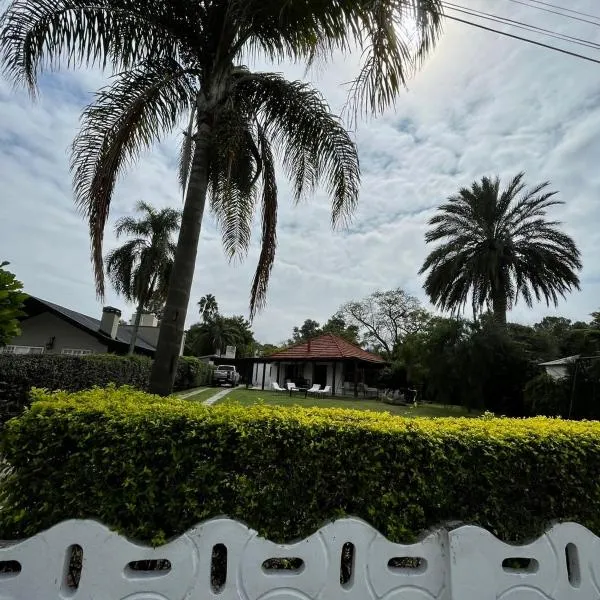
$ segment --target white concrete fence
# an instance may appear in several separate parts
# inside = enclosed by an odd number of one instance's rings
[[[301,542],[285,545],[272,544],[238,522],[217,518],[200,525],[166,545],[155,549],[134,544],[94,521],[67,521],[27,540],[3,545],[0,549],[0,600],[369,600],[374,599],[397,600],[598,600],[600,596],[600,539],[577,524],[559,524],[530,545],[512,546],[503,543],[484,530],[468,526],[449,531],[439,530],[414,545],[392,544],[367,524],[357,519],[342,519],[328,525]],[[226,569],[217,567],[217,555]]]

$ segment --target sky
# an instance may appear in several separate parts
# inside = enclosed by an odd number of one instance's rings
[[[432,309],[423,291],[418,272],[428,251],[424,239],[428,220],[446,197],[485,174],[508,178],[523,170],[530,185],[549,180],[564,204],[551,214],[576,241],[582,253],[581,291],[572,293],[555,308],[537,303],[531,310],[521,301],[508,317],[515,322],[534,323],[547,314],[587,321],[590,312],[600,309],[600,168],[600,64],[591,63],[457,23],[447,22],[436,48],[391,109],[379,117],[361,120],[353,131],[361,162],[362,182],[359,207],[347,229],[331,231],[329,201],[324,191],[295,207],[286,180],[280,175],[279,243],[265,310],[255,318],[253,327],[258,341],[278,343],[290,336],[292,328],[309,318],[324,322],[346,301],[362,298],[375,291],[401,287]],[[62,72],[43,77],[39,98],[33,103],[26,93],[0,78],[0,260],[8,260],[28,293],[98,318],[103,304],[118,307],[128,319],[134,309],[109,288],[103,303],[96,298],[90,259],[87,225],[74,206],[68,167],[70,143],[77,131],[79,114],[106,76],[96,71]],[[255,236],[246,260],[232,264],[225,258],[215,220],[207,214],[201,236],[187,325],[199,320],[196,303],[204,293],[215,294],[222,314],[248,314],[248,298],[258,252],[259,234]],[[177,147],[175,135],[143,155],[117,185],[105,239],[105,252],[117,245],[112,229],[117,218],[133,213],[136,201],[142,199],[158,207],[183,207],[176,174]],[[464,0],[465,5],[600,43],[600,28],[503,0]],[[349,80],[355,75],[359,56],[337,56],[331,65],[306,75],[338,113],[343,108]],[[290,79],[304,78],[304,69],[297,65],[263,63],[255,68],[280,72]],[[569,8],[600,16],[600,8],[594,0],[554,0]],[[600,51],[579,47],[579,51],[600,59]]]

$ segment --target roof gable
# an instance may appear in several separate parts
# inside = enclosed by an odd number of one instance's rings
[[[300,343],[268,356],[268,360],[302,360],[329,359],[333,360],[354,359],[374,363],[384,363],[385,361],[381,356],[367,351],[334,334],[327,333],[305,342]]]
[[[93,335],[101,341],[108,344],[113,343],[129,345],[131,338],[133,326],[127,325],[119,325],[117,332],[117,336],[114,340],[107,335],[100,331],[100,320],[96,319],[54,303],[30,295],[25,301],[26,311],[30,317],[39,312],[43,309],[47,309],[58,317],[66,320],[77,327]],[[143,338],[140,331],[137,336],[136,343],[136,348],[154,352],[157,348]],[[33,303],[35,303],[35,311],[31,315],[27,309]]]

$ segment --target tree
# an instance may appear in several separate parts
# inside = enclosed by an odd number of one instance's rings
[[[399,289],[375,292],[363,300],[349,302],[342,306],[338,313],[343,318],[351,325],[358,327],[363,333],[364,341],[382,349],[388,356],[392,355],[405,336],[415,333],[423,329],[430,317],[428,313],[422,307],[418,299]]]
[[[342,315],[336,312],[325,324],[321,329],[322,333],[331,333],[345,339],[351,343],[358,345],[358,339],[359,329],[357,325],[347,325],[346,321]]]
[[[17,280],[14,274],[4,268],[11,263],[4,261],[0,263],[0,347],[4,346],[14,338],[20,334],[19,322],[18,317],[26,315],[23,311],[24,305],[23,303],[28,296],[22,292],[23,284]]]
[[[527,190],[523,181],[524,173],[520,173],[512,179],[504,190],[500,191],[500,179],[484,177],[481,182],[474,182],[470,189],[463,188],[438,209],[438,213],[428,222],[431,228],[426,235],[426,243],[441,242],[427,257],[419,274],[428,272],[424,288],[433,303],[443,310],[462,311],[470,294],[474,314],[480,313],[484,306],[491,308],[498,323],[505,325],[507,312],[516,302],[520,295],[531,308],[534,298],[557,304],[558,298],[573,288],[579,289],[579,280],[575,271],[581,268],[580,254],[573,239],[558,229],[560,223],[546,219],[547,209],[563,203],[554,199],[556,192],[547,191],[548,181]]]
[[[137,211],[141,217],[124,217],[117,222],[115,229],[117,239],[124,235],[136,236],[110,252],[106,258],[106,273],[115,290],[128,301],[137,303],[136,315],[129,348],[129,355],[134,353],[142,313],[150,302],[155,303],[160,300],[164,301],[167,294],[169,279],[173,266],[175,247],[171,237],[178,229],[181,216],[180,212],[170,208],[158,210],[141,200],[137,205]]]
[[[393,103],[408,74],[432,47],[440,30],[443,13],[440,0],[352,0],[348,2],[282,2],[273,0],[152,0],[12,0],[0,21],[0,50],[8,76],[36,92],[39,73],[46,67],[110,64],[115,74],[111,84],[99,91],[95,102],[84,111],[82,128],[74,143],[72,165],[77,203],[89,219],[97,292],[103,294],[102,239],[117,176],[145,149],[174,130],[185,116],[189,124],[183,138],[180,160],[180,175],[185,201],[174,267],[151,378],[151,392],[169,394],[186,317],[206,199],[221,226],[225,250],[230,257],[244,254],[248,247],[253,214],[259,192],[262,217],[262,248],[251,292],[250,315],[264,305],[276,244],[277,191],[274,154],[281,156],[285,170],[292,181],[296,202],[322,182],[332,198],[332,221],[335,226],[352,214],[358,199],[359,168],[355,145],[316,90],[301,82],[290,82],[273,73],[252,73],[240,63],[249,54],[261,54],[274,61],[289,59],[313,61],[330,57],[335,50],[361,49],[364,62],[352,88],[356,111],[378,112]]]
[[[321,333],[320,325],[317,321],[310,319],[306,319],[300,327],[296,326],[293,329],[292,338],[288,339],[287,344],[290,345],[301,343],[315,337]]]
[[[208,295],[203,296],[198,303],[199,310],[203,321],[206,322],[210,321],[219,311],[217,302],[215,296],[211,294],[206,294]]]

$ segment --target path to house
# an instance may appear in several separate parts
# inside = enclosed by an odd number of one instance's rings
[[[183,399],[193,396],[210,388],[206,387],[198,387],[200,388],[195,388],[184,393],[177,393],[175,394],[178,398]]]
[[[218,401],[231,392],[237,388],[231,387],[230,388],[226,388],[218,392],[203,402],[204,405],[211,406]]]

